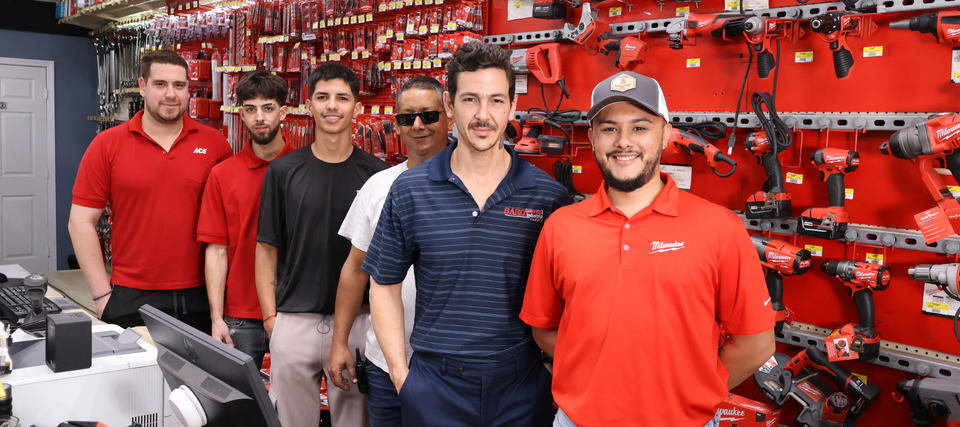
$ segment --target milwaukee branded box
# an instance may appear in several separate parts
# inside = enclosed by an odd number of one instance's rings
[[[717,409],[717,414],[719,417],[719,427],[775,427],[778,425],[780,410],[768,404],[762,403],[733,394],[729,394],[725,400]]]

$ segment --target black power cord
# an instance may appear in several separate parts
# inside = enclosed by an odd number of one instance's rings
[[[586,197],[575,188],[572,177],[573,173],[572,163],[568,158],[563,161],[557,160],[554,164],[552,168],[555,179],[564,186],[572,197],[579,197],[581,198]]]
[[[739,117],[742,98],[753,60],[753,50],[749,42],[745,40],[746,46],[747,44],[749,54],[748,65],[745,71],[740,91],[738,96],[738,100],[735,112],[734,125],[728,140],[728,150],[727,154],[730,155],[736,142],[736,133],[739,123]],[[741,2],[741,14],[742,12],[742,0]]]
[[[684,123],[674,123],[672,127],[682,130],[691,132],[702,138],[710,140],[718,140],[724,137],[728,128],[726,124],[722,122],[710,121],[712,122]]]

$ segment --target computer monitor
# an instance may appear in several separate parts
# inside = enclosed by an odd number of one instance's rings
[[[206,416],[207,421],[204,427],[231,427],[235,426],[258,427],[282,427],[252,357],[222,343],[149,305],[143,305],[139,311],[158,351],[157,362],[170,388],[175,390],[184,385],[193,393]],[[174,406],[174,413],[179,410]]]

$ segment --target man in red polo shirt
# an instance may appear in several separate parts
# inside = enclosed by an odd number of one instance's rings
[[[187,63],[176,53],[168,49],[145,54],[141,61],[140,95],[144,97],[145,109],[125,123],[100,133],[89,146],[81,162],[73,192],[73,202],[68,227],[78,261],[96,303],[96,314],[104,321],[125,327],[143,325],[138,309],[144,304],[150,304],[202,331],[210,332],[209,309],[203,277],[202,243],[196,240],[196,227],[203,188],[212,167],[233,154],[223,135],[184,116],[189,99]],[[95,227],[108,201],[113,213],[112,237],[113,247],[112,274],[108,277]]]
[[[279,131],[286,114],[287,85],[283,79],[260,69],[244,75],[239,81],[236,88],[237,103],[241,106],[240,115],[250,134],[251,140],[241,152],[214,167],[210,174],[204,194],[197,231],[197,240],[207,243],[205,271],[213,338],[224,341],[254,358],[257,368],[261,367],[264,354],[269,350],[269,341],[264,327],[255,282],[255,255],[257,226],[263,177],[269,162],[293,150],[291,144],[286,144]]]
[[[534,255],[520,318],[533,327],[533,336],[545,353],[555,359],[552,391],[559,408],[554,427],[676,426],[680,427],[716,426],[715,410],[731,389],[749,377],[774,353],[774,322],[758,256],[741,220],[729,210],[679,190],[669,175],[659,173],[659,154],[666,146],[671,128],[663,93],[655,79],[624,71],[601,82],[593,91],[589,134],[604,181],[594,197],[557,211],[546,221]],[[718,349],[721,324],[733,336]]]

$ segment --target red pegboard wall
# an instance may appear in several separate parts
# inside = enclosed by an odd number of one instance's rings
[[[778,112],[950,112],[960,111],[960,85],[949,83],[951,47],[937,43],[932,35],[888,28],[888,23],[937,10],[873,15],[878,29],[866,38],[851,37],[847,40],[856,62],[847,79],[836,78],[830,49],[803,23],[805,35],[795,42],[782,40],[776,105]],[[784,279],[784,302],[794,313],[797,321],[831,329],[857,322],[857,310],[844,285],[818,269],[821,260],[851,259],[864,262],[867,253],[884,253],[885,265],[892,267],[893,279],[888,290],[875,293],[876,314],[882,339],[960,356],[960,344],[954,336],[952,320],[921,313],[922,283],[907,278],[907,268],[922,263],[942,264],[955,261],[947,256],[904,249],[882,249],[806,237],[774,236],[800,246],[811,244],[823,246],[823,257],[814,259],[813,266],[806,275]],[[826,188],[808,155],[826,146],[858,150],[862,158],[859,169],[847,175],[845,187],[854,189],[854,198],[844,205],[853,223],[915,229],[914,214],[936,206],[920,180],[917,164],[880,154],[879,145],[890,137],[891,131],[853,132],[795,130],[794,144],[781,156],[784,172],[803,174],[803,184],[786,184],[792,195],[794,217],[808,207],[828,206]],[[666,94],[668,107],[674,111],[734,111],[747,62],[747,48],[744,40],[700,39],[697,45],[673,51],[664,32],[640,36],[649,44],[648,58],[634,71],[657,79]],[[677,155],[663,162],[693,165],[692,193],[725,207],[743,211],[746,198],[761,188],[765,173],[742,144],[751,129],[740,129],[732,156],[740,166],[731,178],[715,177],[702,156]],[[617,72],[613,56],[592,55],[568,40],[561,43],[563,73],[571,97],[564,100],[561,109],[589,109],[591,91],[599,81]],[[843,365],[884,390],[879,400],[857,423],[864,426],[912,426],[907,405],[895,402],[892,395],[898,380],[916,377],[904,372],[855,361]],[[665,2],[661,10],[655,2],[632,2],[632,11],[621,1],[593,3],[600,21],[612,23],[673,17],[677,7],[688,7],[695,13],[722,13],[722,1],[707,0],[696,3]],[[532,155],[525,158],[550,173],[555,162],[567,157],[583,171],[573,177],[579,191],[594,194],[602,181],[588,143],[586,126],[575,128],[573,156]],[[560,28],[563,22],[532,19],[506,21],[507,10],[514,2],[493,1],[488,34],[492,35]],[[773,79],[758,79],[755,60],[748,79],[741,111],[750,111],[749,97],[755,91],[771,91]],[[531,74],[528,93],[519,97],[518,112],[533,107],[544,108],[539,83]],[[733,392],[763,401],[750,379]],[[554,108],[561,92],[555,84],[544,87],[547,105]],[[862,47],[883,45],[883,56],[864,58]],[[813,63],[794,63],[795,52],[814,51]],[[567,22],[577,24],[580,10],[568,8]],[[801,348],[778,344],[778,351],[793,355]],[[795,6],[797,2],[770,0],[770,7]],[[623,16],[609,18],[609,7],[622,7]],[[700,58],[700,68],[686,68],[688,58]],[[726,139],[715,144],[726,152]],[[792,417],[796,412],[786,409],[783,417]],[[956,182],[947,175],[944,181],[953,186]]]

